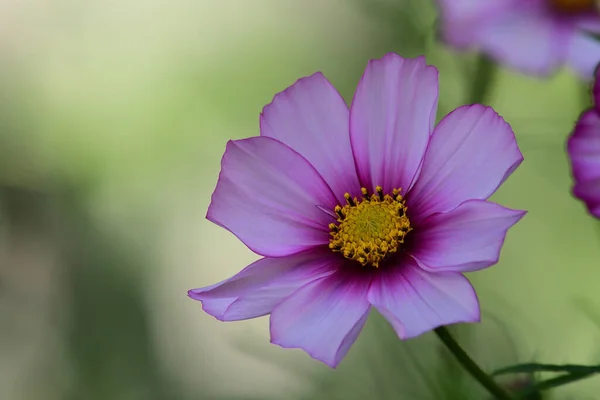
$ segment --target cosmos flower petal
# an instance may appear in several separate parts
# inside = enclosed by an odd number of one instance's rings
[[[594,77],[595,79],[593,84],[592,91],[593,102],[596,110],[600,113],[600,63],[599,63],[594,72]]]
[[[498,262],[500,251],[509,228],[516,224],[527,212],[508,209],[497,204],[482,200],[471,200],[463,203],[451,212],[434,214],[425,220],[414,233],[414,241],[419,244],[411,251],[411,255],[418,260],[420,266],[431,272],[466,272],[473,271],[488,267]]]
[[[567,148],[571,163],[572,170],[575,183],[573,190],[574,195],[584,201],[593,215],[600,217],[600,133],[600,116],[597,110],[591,109],[582,114],[571,136],[568,140]]]
[[[521,163],[523,158],[511,128],[492,108],[480,105],[461,106],[448,115],[439,123],[434,132],[425,156],[422,170],[418,180],[409,194],[411,223],[416,224],[433,213],[450,211],[466,200],[475,199],[487,199]]]
[[[444,40],[455,47],[462,48],[468,48],[474,46],[477,42],[473,35],[474,31],[478,30],[487,25],[506,18],[507,13],[512,12],[514,5],[514,0],[498,0],[494,1],[466,0],[437,0],[440,10],[441,17],[440,22],[441,33]]]
[[[577,197],[581,199],[587,206],[591,214],[596,217],[600,219],[600,178],[598,179],[581,182],[576,184],[573,189],[573,194]]]
[[[428,272],[418,267],[414,260],[407,257],[402,260],[402,265],[397,268],[390,268],[375,276],[368,294],[369,301],[391,324],[400,338],[405,339],[415,337],[440,326],[464,322],[480,322],[480,316],[479,303],[475,292],[469,281],[462,274],[453,272],[437,273]]]
[[[426,65],[424,57],[413,59],[405,59],[395,54],[388,54],[381,59],[370,61],[358,85],[352,104],[350,114],[350,136],[360,182],[372,192],[378,184],[382,186],[385,192],[390,192],[395,188],[408,190],[421,164],[422,158],[435,122],[438,97],[438,72],[436,68]]]
[[[575,30],[582,31],[592,33],[596,33],[596,34],[600,33],[600,18],[596,11],[585,13],[579,16],[574,20],[577,29]]]
[[[331,274],[337,269],[340,259],[325,248],[319,248],[280,258],[264,258],[251,264],[234,276],[217,284],[203,288],[193,289],[188,292],[189,297],[202,302],[204,311],[222,321],[232,321],[253,318],[268,314],[283,300],[299,288],[312,281]]]
[[[474,49],[484,51],[500,62],[523,72],[543,75],[552,72],[559,63],[563,61],[567,48],[569,37],[575,28],[549,16],[543,5],[538,2],[525,3],[521,1],[501,0],[480,1],[478,6],[471,1],[440,0],[442,12],[442,35],[445,41],[456,47],[464,49]]]
[[[346,354],[358,336],[367,318],[370,307],[367,298],[369,279],[357,279],[349,274],[340,271],[332,275],[318,279],[304,286],[285,300],[272,311],[270,320],[271,342],[285,348],[300,348],[307,352],[310,356],[332,367],[336,367]],[[369,274],[363,276],[368,278]]]
[[[544,75],[550,73],[563,61],[567,47],[568,40],[572,30],[542,15],[535,14],[529,15],[523,13],[517,8],[514,13],[509,14],[505,20],[501,20],[479,31],[475,37],[479,36],[481,41],[481,48],[489,53],[497,60],[523,72]]]
[[[317,245],[329,243],[328,224],[334,220],[332,216],[326,213],[321,208],[333,210],[337,202],[328,185],[307,160],[284,144],[274,139],[266,137],[255,137],[247,139],[229,142],[222,160],[222,166],[217,186],[213,194],[207,215],[208,219],[232,232],[253,251],[266,257],[278,257],[296,253]]]
[[[466,19],[475,19],[483,17],[487,17],[496,15],[500,12],[511,10],[515,3],[515,0],[491,0],[487,1],[475,0],[438,0],[438,3],[441,9],[441,12],[444,18],[451,19],[461,18]]]
[[[264,108],[260,118],[261,135],[275,138],[286,144],[306,158],[324,178],[337,196],[340,203],[345,203],[344,193],[349,192],[353,197],[361,194],[350,144],[349,131],[349,110],[344,100],[327,79],[319,72],[308,77],[302,78],[286,90],[276,95],[271,103]]]
[[[585,181],[600,178],[600,114],[595,110],[588,110],[582,114],[576,125],[573,133],[568,140],[567,148],[571,161],[574,177],[576,181]]]
[[[567,59],[574,70],[583,78],[588,79],[592,77],[597,66],[600,62],[600,42],[591,36],[582,32],[574,32],[571,36],[568,50]]]

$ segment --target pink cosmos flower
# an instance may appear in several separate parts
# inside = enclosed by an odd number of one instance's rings
[[[591,80],[595,66],[600,62],[600,42],[592,37],[591,33],[600,34],[600,15],[596,0],[438,0],[441,10],[441,35],[448,44],[461,49],[475,49],[487,53],[497,61],[525,73],[544,75],[548,74],[564,63],[568,64],[583,78]]]
[[[480,321],[479,305],[474,289],[462,274],[496,264],[507,230],[525,214],[486,201],[523,160],[510,126],[491,108],[476,104],[455,109],[434,128],[438,96],[438,70],[425,64],[425,58],[405,59],[391,53],[381,59],[370,61],[357,88],[350,111],[341,96],[320,72],[299,80],[265,107],[260,118],[261,136],[229,142],[222,160],[222,169],[206,218],[230,231],[262,258],[231,278],[211,286],[188,291],[191,298],[202,301],[204,310],[221,321],[241,320],[270,314],[271,342],[286,348],[300,348],[333,368],[341,361],[359,334],[372,306],[385,316],[402,339],[411,338],[442,325]]]
[[[582,114],[579,119],[573,132],[568,141],[567,147],[571,162],[572,171],[575,183],[573,189],[573,194],[587,204],[590,213],[596,217],[600,218],[600,67],[595,72],[596,79],[593,88],[594,106]]]

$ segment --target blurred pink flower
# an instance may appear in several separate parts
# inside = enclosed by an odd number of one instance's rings
[[[595,72],[596,77],[593,89],[594,106],[590,109],[585,111],[580,117],[573,132],[568,141],[567,147],[571,162],[572,171],[575,183],[573,189],[573,194],[587,204],[590,213],[596,217],[600,218],[600,67]]]
[[[230,231],[263,258],[221,283],[188,291],[191,298],[202,301],[204,310],[224,322],[270,315],[271,342],[287,348],[300,348],[333,368],[342,360],[362,329],[372,305],[389,320],[401,339],[411,338],[442,325],[480,321],[479,304],[474,290],[462,273],[481,269],[496,264],[507,230],[525,214],[486,201],[523,160],[510,126],[491,108],[480,105],[462,106],[445,117],[434,129],[438,96],[438,70],[425,64],[425,58],[405,59],[391,53],[381,59],[370,61],[357,88],[350,111],[341,96],[320,72],[302,79],[277,96],[264,109],[260,119],[261,136],[229,142],[223,157],[220,176],[206,218]]]
[[[525,73],[541,75],[547,75],[563,64],[567,64],[585,79],[591,79],[596,66],[600,61],[600,42],[591,35],[600,33],[600,15],[595,0],[438,0],[441,11],[441,33],[444,40],[454,47],[467,50],[472,49],[481,51],[488,54],[498,62]]]

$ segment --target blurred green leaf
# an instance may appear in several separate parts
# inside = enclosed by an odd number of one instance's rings
[[[495,83],[498,67],[495,62],[484,54],[480,54],[477,58],[472,76],[474,78],[467,80],[472,83],[466,101],[467,104],[486,104],[487,101],[490,95],[490,91]]]
[[[592,372],[581,372],[579,373],[567,374],[536,383],[536,384],[519,392],[519,399],[529,399],[531,395],[536,395],[543,391],[547,391],[554,388],[578,381],[589,377],[595,373]]]
[[[64,399],[106,400],[134,399],[161,400],[177,400],[185,398],[185,394],[171,384],[160,369],[152,339],[152,333],[142,291],[143,281],[139,275],[139,264],[151,265],[149,261],[129,251],[124,245],[95,225],[84,210],[79,191],[54,191],[40,195],[34,191],[3,187],[0,193],[14,224],[21,229],[30,229],[52,236],[62,248],[67,295],[70,314],[67,319],[66,340],[68,354],[72,368],[72,386],[65,389]],[[54,215],[49,218],[43,215]]]
[[[596,307],[596,306],[591,303],[590,300],[580,297],[576,297],[573,301],[578,308],[594,323],[599,330],[600,328],[600,311]],[[600,229],[600,224],[598,226]]]
[[[600,366],[592,366],[569,364],[562,365],[534,363],[526,363],[522,364],[519,364],[502,368],[492,372],[492,375],[499,375],[511,373],[523,373],[546,372],[554,372],[575,373],[579,374],[584,373],[593,373],[600,372]]]
[[[375,21],[382,30],[381,38],[373,43],[374,48],[379,49],[377,53],[383,53],[394,51],[406,57],[414,57],[425,53],[435,34],[435,11],[431,6],[420,0],[356,0],[356,5],[363,14]]]

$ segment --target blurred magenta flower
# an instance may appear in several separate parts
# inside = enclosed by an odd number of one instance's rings
[[[405,59],[390,53],[381,59],[370,61],[357,88],[350,111],[341,96],[320,72],[299,80],[265,107],[260,118],[261,136],[229,142],[223,157],[220,176],[206,218],[232,232],[255,252],[264,257],[231,278],[212,286],[188,291],[191,298],[202,301],[204,310],[224,322],[270,315],[271,342],[286,348],[300,348],[333,368],[340,362],[360,333],[372,305],[390,321],[400,338],[411,338],[442,325],[480,321],[479,304],[474,290],[463,274],[496,264],[507,230],[525,214],[486,201],[523,160],[510,126],[491,108],[480,105],[462,106],[445,117],[434,129],[438,96],[438,70],[425,64],[425,58]]]
[[[569,64],[583,79],[591,79],[596,65],[600,62],[600,42],[591,35],[600,33],[600,15],[596,0],[438,0],[441,10],[441,35],[448,44],[461,49],[475,49],[488,54],[497,61],[525,73],[543,75],[547,75],[563,64]]]
[[[568,141],[567,147],[571,162],[572,171],[575,183],[573,189],[573,194],[584,202],[587,206],[591,214],[600,219],[600,67],[595,72],[596,77],[593,89],[594,106],[590,109],[584,112],[580,117],[573,132]]]

